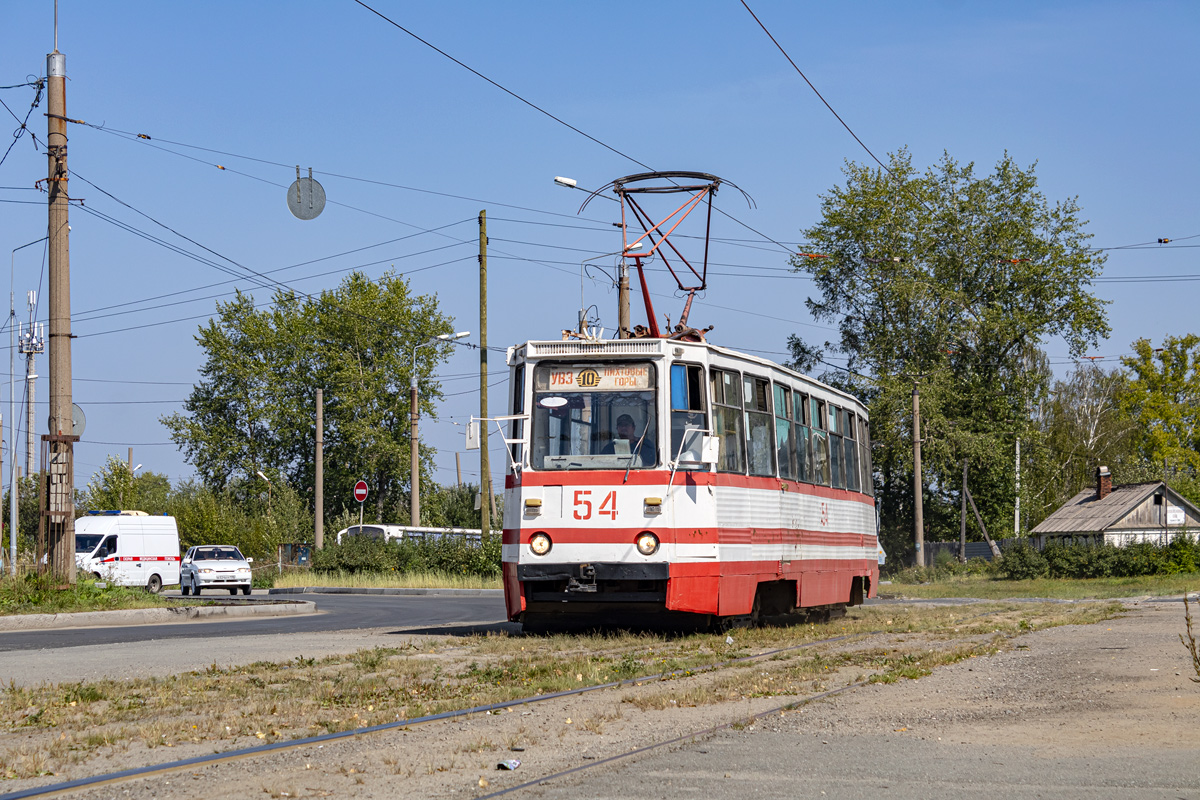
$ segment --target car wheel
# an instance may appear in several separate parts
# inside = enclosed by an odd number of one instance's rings
[[[187,582],[181,579],[180,589],[183,596],[188,596],[190,593],[190,587]]]
[[[201,596],[201,587],[199,583],[197,578],[193,577],[192,592],[194,596]]]
[[[158,594],[162,588],[162,578],[157,574],[152,574],[149,579],[146,588],[149,593],[154,594]]]
[[[242,593],[247,596],[251,595],[252,587],[249,585],[242,587]]]
[[[230,596],[231,595],[236,595],[237,593],[237,587],[233,587],[229,589]]]

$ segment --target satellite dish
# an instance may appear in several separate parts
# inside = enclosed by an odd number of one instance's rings
[[[78,436],[82,436],[86,425],[86,418],[84,412],[78,405],[73,403],[72,406],[72,420],[73,428],[71,435]],[[48,420],[48,428],[51,434],[57,433],[54,427],[54,420],[52,415]]]
[[[321,184],[312,178],[312,167],[309,168],[309,176],[305,178],[300,177],[300,169],[297,165],[297,179],[289,188],[287,194],[287,203],[292,214],[300,220],[310,220],[315,218],[322,212],[326,202],[326,194]]]

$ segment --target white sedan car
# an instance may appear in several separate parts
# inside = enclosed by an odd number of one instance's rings
[[[237,547],[224,545],[204,545],[190,548],[182,559],[180,578],[181,591],[183,595],[200,595],[203,588],[216,588],[227,589],[231,595],[236,595],[239,588],[245,596],[251,594],[252,575],[250,565],[254,559],[246,559]]]

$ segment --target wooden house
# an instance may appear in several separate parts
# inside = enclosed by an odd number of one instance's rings
[[[1146,541],[1164,545],[1180,534],[1194,536],[1200,529],[1200,509],[1173,490],[1163,481],[1113,486],[1108,468],[1101,465],[1096,472],[1096,486],[1080,492],[1039,524],[1032,531],[1039,549],[1051,542],[1066,544],[1077,543],[1123,545]]]

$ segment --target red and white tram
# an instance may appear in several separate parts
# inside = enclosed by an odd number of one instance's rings
[[[670,626],[738,622],[797,610],[819,618],[874,596],[879,578],[867,414],[857,399],[769,361],[702,342],[645,339],[532,341],[509,350],[511,424],[509,469],[504,503],[503,572],[508,616],[532,629],[621,625]]]
[[[635,261],[648,325],[628,329],[628,281],[623,259],[619,309],[620,339],[602,341],[584,327],[560,341],[531,341],[509,350],[509,461],[503,519],[503,577],[509,618],[531,629],[608,626],[673,627],[735,623],[795,612],[822,619],[875,595],[879,572],[867,414],[856,398],[766,360],[713,345],[687,324],[693,296],[706,288],[709,235],[705,227],[703,257],[694,264],[668,239],[691,210],[710,203],[723,181],[705,172],[661,172],[632,175],[610,183],[621,203],[623,254]],[[677,326],[664,333],[658,326],[642,265],[653,258],[669,269],[687,300]],[[689,197],[656,225],[642,204],[679,192]],[[634,222],[644,230],[633,242],[628,238]]]

